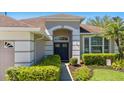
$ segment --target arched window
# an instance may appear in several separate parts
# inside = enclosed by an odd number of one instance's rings
[[[67,36],[54,36],[54,42],[68,42],[69,41],[69,37]]]

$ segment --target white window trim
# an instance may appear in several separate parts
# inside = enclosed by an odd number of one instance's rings
[[[102,53],[105,53],[104,48],[105,44],[104,46],[104,39],[106,38],[102,38],[102,45],[91,45],[91,38],[93,37],[83,37],[83,53],[85,53],[85,47],[84,43],[85,45],[84,41],[85,43],[84,39],[87,38],[89,38],[89,53],[92,53],[91,48],[93,46],[102,46]],[[109,39],[108,43],[109,41],[108,47],[109,45],[109,52],[108,53],[112,52],[110,51],[111,47],[110,49],[111,44],[110,46],[111,42]]]

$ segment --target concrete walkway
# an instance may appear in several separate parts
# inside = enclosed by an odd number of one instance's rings
[[[71,78],[69,74],[65,64],[67,63],[62,63],[61,66],[61,70],[62,68],[61,73],[61,81],[71,81]]]

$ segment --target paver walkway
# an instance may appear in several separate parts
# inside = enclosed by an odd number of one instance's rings
[[[71,78],[69,74],[65,64],[67,64],[62,62],[61,67],[62,71],[61,69],[61,81],[71,81]]]

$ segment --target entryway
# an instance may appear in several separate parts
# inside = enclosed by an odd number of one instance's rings
[[[57,43],[59,42],[55,43],[54,44],[54,54],[56,54],[60,56],[62,61],[68,61],[69,59],[69,44],[67,42],[63,43]]]
[[[67,29],[61,28],[63,29],[57,29],[53,31],[53,48],[54,52],[53,50],[54,54],[60,55],[59,56],[61,57],[61,61],[64,62],[68,62],[70,57],[72,56],[72,50],[71,52],[72,49],[72,45],[71,47],[72,43],[72,31]]]

